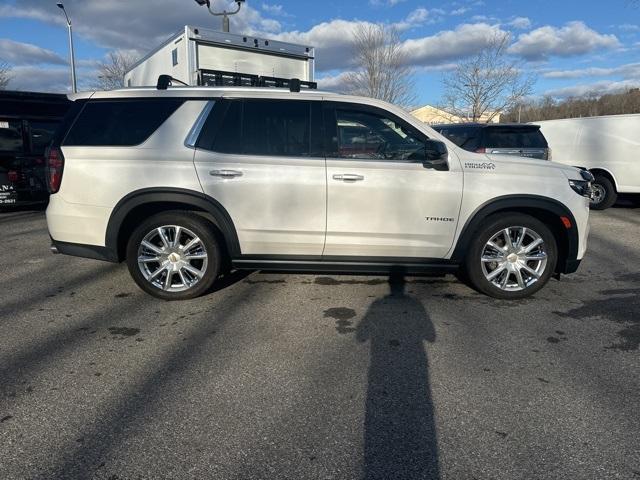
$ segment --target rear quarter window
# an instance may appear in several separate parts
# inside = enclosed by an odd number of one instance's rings
[[[29,133],[31,140],[31,145],[32,153],[37,154],[44,154],[45,149],[51,142],[57,129],[60,125],[60,121],[30,121],[29,124],[30,128]]]
[[[151,136],[164,121],[184,102],[180,99],[138,99],[134,100],[123,100],[87,102],[65,138],[63,145],[70,146],[134,146],[142,143]]]
[[[547,141],[538,128],[488,128],[485,129],[483,142],[487,148],[548,148]]]
[[[19,120],[6,120],[0,119],[0,151],[5,152],[12,152],[17,153],[23,151],[24,143],[23,145],[22,122]]]
[[[472,151],[478,148],[478,143],[479,129],[471,127],[445,127],[443,128],[437,129],[441,134],[461,148]]]

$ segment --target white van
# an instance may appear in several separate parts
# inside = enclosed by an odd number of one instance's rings
[[[619,193],[640,193],[640,114],[629,114],[544,121],[536,122],[547,140],[552,153],[553,161],[587,168],[595,177],[591,207],[595,209],[606,209],[614,204]]]

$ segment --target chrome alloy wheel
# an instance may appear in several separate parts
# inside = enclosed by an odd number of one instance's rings
[[[544,272],[547,262],[547,253],[545,244],[541,236],[530,228],[514,226],[506,228],[493,235],[483,248],[481,257],[482,271],[486,279],[494,286],[505,291],[521,291],[537,282]]]
[[[606,194],[606,190],[601,184],[593,183],[591,187],[592,191],[591,198],[591,205],[597,205],[602,203],[605,198]]]
[[[205,274],[207,268],[208,256],[203,241],[194,233],[190,230],[176,225],[166,225],[154,229],[145,236],[139,245],[137,262],[141,272],[146,280],[154,286],[168,292],[179,292],[187,290],[199,282]]]

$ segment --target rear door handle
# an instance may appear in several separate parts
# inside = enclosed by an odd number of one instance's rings
[[[336,174],[331,177],[335,180],[350,182],[360,181],[364,180],[364,176],[363,175],[353,174]]]
[[[212,170],[208,173],[212,176],[216,176],[226,178],[231,178],[238,177],[243,175],[243,171],[231,170],[223,169],[221,170]]]

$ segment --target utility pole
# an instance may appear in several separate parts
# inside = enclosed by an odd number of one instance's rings
[[[77,86],[75,64],[75,60],[73,40],[72,31],[72,25],[69,17],[62,2],[58,2],[57,5],[63,12],[67,21],[70,57],[71,80],[72,92],[77,94]]]
[[[521,123],[521,113],[522,105],[523,104],[519,103],[518,108],[518,123]]]

